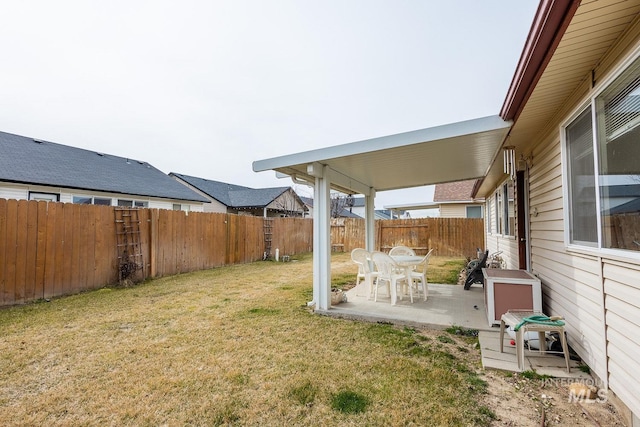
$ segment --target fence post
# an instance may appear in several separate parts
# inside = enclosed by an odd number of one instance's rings
[[[149,261],[150,265],[149,272],[150,277],[156,277],[157,273],[157,254],[158,232],[158,215],[159,213],[157,209],[149,209],[149,217],[150,221],[149,230]]]

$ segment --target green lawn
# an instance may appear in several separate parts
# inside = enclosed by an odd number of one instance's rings
[[[312,314],[305,304],[311,297],[311,256],[304,256],[287,263],[259,262],[158,279],[131,288],[102,290],[19,307],[0,310],[0,425],[321,425],[325,426],[454,425],[487,425],[494,415],[483,402],[486,385],[479,371],[479,355],[465,337],[441,331],[429,331],[337,319]],[[336,276],[356,273],[347,253],[334,255],[333,272]]]

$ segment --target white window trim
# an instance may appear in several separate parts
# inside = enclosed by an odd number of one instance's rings
[[[74,198],[79,197],[92,199],[90,205],[103,206],[113,206],[113,199],[112,197],[104,196],[96,196],[94,195],[74,193],[75,194],[71,194],[71,203],[76,204],[80,204],[73,202]],[[97,205],[95,204],[95,200],[96,198],[106,200],[110,200],[110,204],[108,205]]]
[[[602,225],[600,198],[599,148],[597,144],[597,136],[596,99],[604,91],[640,57],[640,43],[639,41],[630,54],[616,65],[609,74],[604,76],[584,98],[565,120],[560,124],[559,128],[562,169],[561,167],[563,189],[569,188],[567,143],[566,138],[566,129],[586,108],[591,107],[593,136],[595,188],[596,192],[597,240],[597,246],[582,245],[577,243],[570,243],[570,229],[571,221],[569,215],[570,210],[569,203],[569,197],[563,193],[564,244],[567,251],[587,255],[600,256],[609,258],[636,262],[640,261],[640,252],[627,250],[602,247]]]
[[[55,193],[39,191],[28,191],[27,197],[29,201],[30,200],[46,201],[59,202],[60,200],[60,195],[59,193]],[[46,197],[32,198],[32,196],[39,196],[37,195],[44,196],[52,196],[50,197]]]

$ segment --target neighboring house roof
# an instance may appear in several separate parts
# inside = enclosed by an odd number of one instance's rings
[[[268,205],[281,195],[290,189],[290,187],[278,187],[258,189],[212,180],[171,172],[169,176],[174,176],[178,178],[226,206],[236,208],[264,207]]]
[[[374,212],[376,220],[377,219],[395,219],[399,218],[397,213],[394,217],[394,211],[392,210],[385,209],[383,210],[375,210]],[[400,216],[404,215],[404,211],[400,211]]]
[[[362,218],[362,217],[348,210],[350,209],[346,208],[343,208],[342,212],[340,213],[340,217],[347,218]]]
[[[608,210],[603,212],[604,215],[615,215],[629,213],[636,215],[640,210],[640,197],[623,204],[619,205]]]
[[[305,205],[310,208],[313,208],[313,198],[306,197],[300,196],[300,198]]]
[[[176,181],[146,162],[116,156],[3,132],[0,133],[0,181],[25,184],[32,184],[142,196],[202,202],[209,202],[205,198]]]
[[[340,217],[345,218],[362,218],[362,217],[352,212],[347,208],[343,208],[342,212],[340,213]],[[300,196],[300,198],[307,207],[313,208],[313,198],[305,197]]]
[[[465,181],[462,181],[439,184],[435,185],[433,200],[435,202],[471,201],[473,201],[472,194],[474,187],[476,184],[477,180],[469,180]]]

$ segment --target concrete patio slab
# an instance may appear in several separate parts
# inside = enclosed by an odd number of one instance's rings
[[[444,329],[453,325],[478,330],[482,360],[482,366],[486,369],[494,369],[518,372],[515,347],[510,344],[511,338],[505,334],[504,352],[500,353],[499,326],[490,326],[487,319],[484,300],[484,289],[477,284],[465,291],[462,285],[429,284],[429,294],[427,302],[415,297],[412,304],[406,296],[395,305],[390,305],[390,297],[386,295],[379,296],[377,303],[368,297],[363,285],[346,291],[347,301],[334,306],[329,310],[319,313],[331,316],[377,322],[387,322],[434,329]],[[570,360],[571,372],[567,374],[564,357],[551,354],[541,355],[534,350],[525,354],[525,370],[534,370],[539,374],[558,378],[591,379],[590,375],[577,369],[578,362]]]
[[[484,300],[484,294],[482,286],[474,286],[469,290],[465,291],[462,285],[428,284],[429,292],[427,302],[415,297],[412,304],[406,296],[395,305],[391,306],[389,296],[385,295],[379,296],[377,302],[368,298],[362,286],[347,291],[347,301],[334,306],[323,314],[340,317],[357,318],[372,321],[386,321],[403,324],[424,326],[436,329],[443,329],[453,325],[468,328],[483,330],[491,330],[486,318]]]

